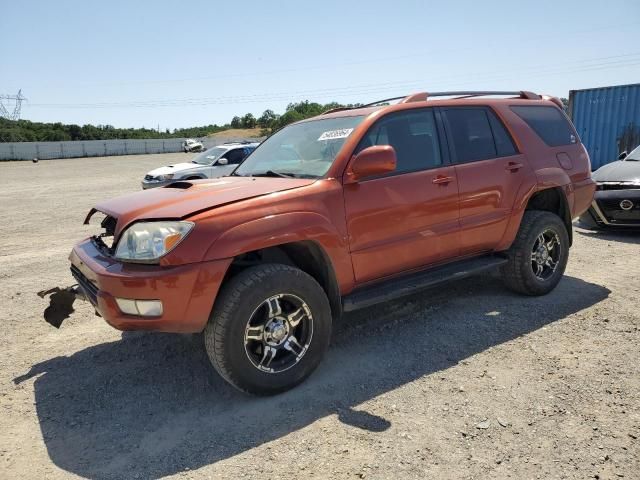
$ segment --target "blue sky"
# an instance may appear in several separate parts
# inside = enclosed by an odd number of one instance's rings
[[[171,1],[0,1],[0,93],[15,93],[20,87],[29,100],[23,107],[22,119],[84,124],[109,124],[119,127],[150,127],[171,128],[228,122],[233,116],[251,112],[258,116],[268,107],[281,114],[288,102],[308,99],[314,101],[366,102],[417,91],[464,89],[524,89],[566,97],[570,89],[640,82],[640,1],[617,1],[423,1],[385,0],[351,1]]]

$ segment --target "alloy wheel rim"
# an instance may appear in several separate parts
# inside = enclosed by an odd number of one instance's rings
[[[559,237],[557,233],[549,228],[540,233],[534,242],[531,253],[531,264],[532,270],[536,278],[543,281],[548,280],[556,271],[560,262],[561,252],[561,246]]]
[[[313,335],[313,319],[309,306],[297,295],[281,293],[271,296],[263,301],[252,313],[246,325],[244,337],[245,353],[254,367],[263,372],[272,374],[286,371],[299,363],[307,352]]]

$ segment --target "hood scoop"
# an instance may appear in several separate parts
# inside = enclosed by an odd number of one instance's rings
[[[192,183],[184,181],[178,181],[165,186],[165,187],[162,188],[168,188],[183,189],[183,190],[191,188],[193,185]]]

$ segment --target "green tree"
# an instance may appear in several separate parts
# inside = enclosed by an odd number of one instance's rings
[[[256,127],[257,122],[255,118],[252,113],[248,113],[242,117],[242,127],[247,129],[251,129]]]
[[[263,112],[263,114],[257,119],[257,125],[264,129],[272,127],[273,123],[277,120],[278,116],[272,110],[268,109]]]

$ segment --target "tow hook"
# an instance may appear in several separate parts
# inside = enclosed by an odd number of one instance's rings
[[[74,312],[73,305],[75,299],[86,300],[85,295],[77,284],[64,288],[56,287],[36,293],[40,298],[44,298],[50,294],[50,304],[44,311],[44,317],[45,321],[56,328],[60,328],[62,322]]]

